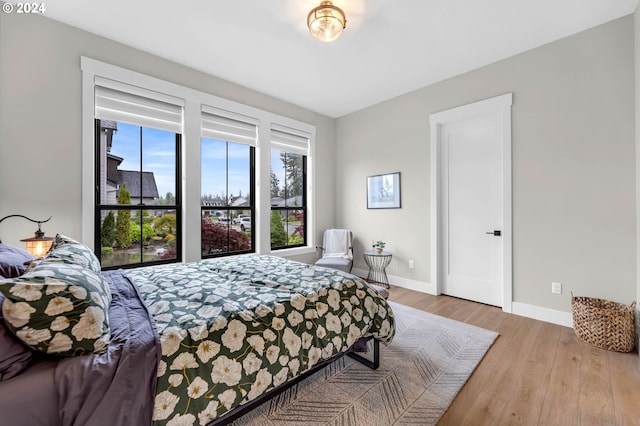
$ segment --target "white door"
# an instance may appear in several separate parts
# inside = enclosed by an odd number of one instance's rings
[[[442,197],[445,264],[445,272],[443,283],[443,293],[502,307],[502,204],[500,115],[494,114],[488,116],[444,125],[441,130]]]
[[[454,110],[452,115],[439,113],[431,124],[437,126],[437,179],[439,228],[437,233],[440,244],[437,248],[440,274],[440,290],[445,294],[506,308],[506,299],[511,297],[510,286],[511,257],[510,232],[510,163],[510,124],[505,127],[505,114],[502,108],[480,108],[475,104]],[[509,94],[509,110],[511,98]]]

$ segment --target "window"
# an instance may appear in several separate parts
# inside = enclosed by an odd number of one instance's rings
[[[250,252],[268,253],[278,249],[283,256],[313,252],[314,200],[313,194],[315,126],[173,83],[82,56],[82,136],[83,144],[82,157],[82,242],[94,248],[106,269],[179,261],[191,262],[208,257]],[[131,245],[121,248],[113,235],[119,212],[121,216],[121,243],[126,245],[125,216],[129,214]],[[281,225],[275,227],[283,238],[272,245],[270,219],[272,210],[277,212]],[[117,176],[119,171],[129,171],[131,180],[120,186]],[[152,174],[158,193],[149,195],[148,186]],[[278,178],[271,185],[279,188],[270,197],[269,178],[274,175]],[[281,202],[271,207],[270,199]],[[130,204],[125,204],[128,191]]]
[[[253,217],[255,217],[255,146],[257,138],[257,121],[247,117],[210,107],[203,106],[202,115],[201,164],[201,254],[202,258],[243,253],[254,252],[255,231]]]
[[[181,261],[180,159],[182,106],[116,89],[112,87],[96,86],[95,131],[96,162],[95,251],[100,259],[103,269],[122,268]],[[128,90],[124,85],[117,85],[118,89]],[[132,87],[132,91],[141,91]]]
[[[271,130],[271,147],[270,194],[271,198],[270,239],[272,250],[297,247],[306,245],[307,203],[307,155],[309,143],[309,135],[289,129],[283,130],[274,126]]]

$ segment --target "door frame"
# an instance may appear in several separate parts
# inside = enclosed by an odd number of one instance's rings
[[[502,306],[503,311],[511,314],[513,297],[512,282],[512,170],[511,148],[512,144],[511,125],[511,118],[512,92],[502,95],[436,113],[430,114],[430,128],[431,208],[431,287],[435,289],[437,295],[442,294],[443,286],[444,256],[442,252],[444,244],[442,226],[441,202],[442,198],[441,160],[441,127],[446,124],[494,113],[500,113],[502,120],[502,152],[503,164],[502,171],[503,193],[503,218],[504,222],[502,232],[503,244],[503,277]]]

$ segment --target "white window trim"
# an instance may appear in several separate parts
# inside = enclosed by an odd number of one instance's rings
[[[201,195],[200,159],[201,115],[202,106],[206,105],[254,118],[258,121],[258,140],[256,150],[256,225],[255,252],[261,254],[272,254],[284,257],[315,253],[315,187],[315,144],[316,126],[276,114],[163,80],[83,56],[81,60],[82,80],[82,242],[90,247],[94,247],[95,168],[94,113],[94,89],[96,77],[106,78],[185,100],[182,145],[182,208],[183,262],[196,261],[201,259],[200,199]],[[309,152],[307,156],[307,246],[273,251],[270,247],[270,190],[262,191],[262,187],[270,188],[270,131],[272,124],[302,131],[310,135]]]

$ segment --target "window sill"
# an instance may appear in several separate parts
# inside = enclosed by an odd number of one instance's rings
[[[314,247],[306,247],[298,247],[289,249],[275,250],[270,251],[268,254],[275,256],[287,257],[291,256],[304,255],[314,253],[318,250]]]

